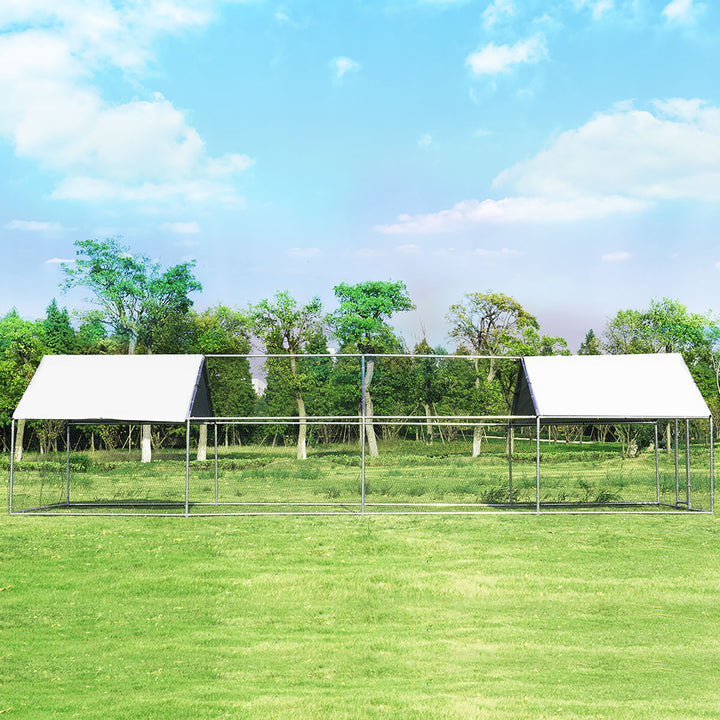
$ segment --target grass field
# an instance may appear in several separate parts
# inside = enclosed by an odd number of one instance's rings
[[[491,718],[495,719],[598,718],[637,720],[714,719],[720,716],[720,525],[709,515],[519,516],[388,516],[169,518],[9,516],[0,512],[0,713],[10,718],[358,718]]]

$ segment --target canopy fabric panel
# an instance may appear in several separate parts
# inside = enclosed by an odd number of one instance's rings
[[[212,405],[209,394],[202,355],[45,355],[13,415],[14,419],[50,419],[76,421],[182,423],[194,416],[206,417],[212,414]]]
[[[521,374],[513,406],[513,415],[534,415],[555,421],[600,420],[620,422],[629,420],[687,418],[709,418],[711,414],[681,355],[677,354],[576,356],[543,356],[523,358]]]

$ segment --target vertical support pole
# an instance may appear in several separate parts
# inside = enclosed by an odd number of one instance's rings
[[[674,433],[674,442],[675,450],[674,454],[675,458],[675,469],[676,491],[676,506],[679,502],[679,432],[678,421],[676,418],[675,422]]]
[[[654,424],[654,434],[655,456],[656,482],[656,494],[657,498],[656,501],[659,506],[660,504],[660,487],[659,464],[658,433],[658,426],[656,421]]]
[[[70,506],[70,423],[68,420],[66,428],[66,505]]]
[[[540,417],[537,415],[536,422],[536,513],[540,515]]]
[[[189,418],[186,422],[186,471],[185,494],[185,516],[189,517],[189,473],[190,451],[190,421]]]
[[[508,454],[509,487],[509,500],[510,504],[513,504],[513,488],[512,465],[512,453],[514,437],[513,436],[513,427],[508,423],[507,430]]]
[[[10,468],[9,491],[9,514],[13,514],[13,507],[12,509],[13,499],[14,464],[15,446],[15,422],[14,417],[11,420],[11,431],[10,454]]]
[[[360,426],[361,438],[361,513],[364,514],[365,509],[366,473],[365,463],[366,453],[366,406],[365,383],[365,355],[361,355],[361,422]]]
[[[689,419],[686,418],[685,422],[686,426],[686,437],[685,441],[686,459],[686,493],[687,505],[689,509],[692,507],[691,502],[691,488],[690,465],[690,424]]]
[[[710,421],[710,495],[711,513],[714,513],[714,437],[713,418],[711,414],[709,421]]]
[[[214,424],[214,439],[215,447],[214,452],[215,452],[214,456],[215,488],[215,504],[217,505],[219,500],[218,487],[218,430],[217,421]]]

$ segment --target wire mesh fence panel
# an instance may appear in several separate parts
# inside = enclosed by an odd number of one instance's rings
[[[366,457],[365,499],[367,507],[376,510],[414,509],[421,510],[444,508],[450,510],[477,509],[485,503],[510,503],[510,490],[506,444],[501,429],[494,429],[496,434],[486,435],[479,455],[473,456],[473,427],[466,424],[446,423],[434,419],[432,432],[424,421],[408,420],[401,422],[380,424],[377,428],[380,438],[377,457]]]
[[[242,444],[218,444],[217,455],[202,462],[194,461],[190,463],[190,500],[194,512],[265,512],[352,511],[361,509],[361,450],[354,427],[354,438],[344,443],[325,440],[343,435],[344,423],[312,423],[308,429],[304,457],[298,457],[296,437],[299,431],[297,423],[286,422],[288,434],[283,442],[272,444],[270,437],[277,437],[276,428],[269,421],[260,423],[235,423],[218,427],[218,435],[230,438],[243,435],[256,439]]]
[[[143,507],[164,508],[163,512],[176,508],[180,511],[184,507],[185,491],[185,451],[176,446],[184,442],[185,427],[165,426],[154,426],[152,443],[155,447],[151,462],[141,462],[141,426],[106,425],[102,426],[72,425],[64,434],[70,446],[49,452],[25,452],[22,461],[15,464],[13,478],[12,505],[14,510],[19,512],[38,508],[80,511],[103,507],[139,508]]]
[[[540,502],[544,505],[570,505],[595,506],[601,509],[616,506],[634,506],[638,509],[666,507],[711,511],[711,452],[708,423],[706,422],[707,433],[702,441],[692,445],[687,454],[683,433],[670,439],[670,446],[663,443],[656,449],[653,423],[630,425],[568,427],[550,426],[542,428],[540,447]],[[692,492],[688,505],[688,485]],[[676,441],[679,450],[675,454]]]

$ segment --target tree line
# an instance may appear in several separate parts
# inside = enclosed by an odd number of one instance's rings
[[[317,296],[303,304],[286,290],[238,310],[221,304],[197,313],[191,298],[203,289],[193,273],[194,263],[184,263],[162,270],[159,264],[123,245],[118,238],[77,241],[75,262],[63,265],[62,291],[79,286],[91,292],[92,310],[72,315],[53,298],[41,320],[25,321],[14,308],[0,319],[0,426],[3,449],[8,450],[10,417],[44,354],[197,353],[209,355],[249,355],[253,350],[270,355],[262,368],[252,368],[249,359],[209,357],[207,369],[217,417],[294,417],[295,422],[225,428],[223,442],[293,442],[299,459],[306,458],[308,443],[358,439],[356,425],[308,426],[308,416],[357,416],[364,396],[368,452],[377,456],[377,438],[402,432],[431,439],[458,431],[432,422],[432,418],[447,415],[504,415],[510,411],[517,369],[502,356],[571,354],[565,339],[542,334],[537,318],[507,294],[491,292],[468,292],[445,314],[451,347],[431,346],[426,338],[409,349],[390,323],[394,315],[415,308],[406,286],[402,281],[372,281],[334,286],[337,309],[328,313]],[[713,413],[720,414],[720,330],[713,314],[694,314],[676,300],[663,299],[642,310],[619,310],[598,334],[589,329],[578,354],[681,352]],[[61,430],[47,422],[33,424],[24,444],[46,451],[56,442]],[[132,431],[122,439],[110,428],[88,428],[83,443],[108,447],[133,443]],[[150,459],[152,444],[158,445],[160,430],[145,426],[135,431],[145,460]],[[374,424],[373,416],[424,416],[426,425]],[[484,429],[477,425],[472,431],[473,455],[479,454]],[[361,388],[359,359],[342,355],[352,353],[367,354]],[[259,372],[264,378],[264,388],[252,383]],[[468,355],[468,361],[450,360],[449,355]],[[334,359],[328,354],[330,345],[338,354]],[[392,358],[374,358],[382,354],[394,354]]]

